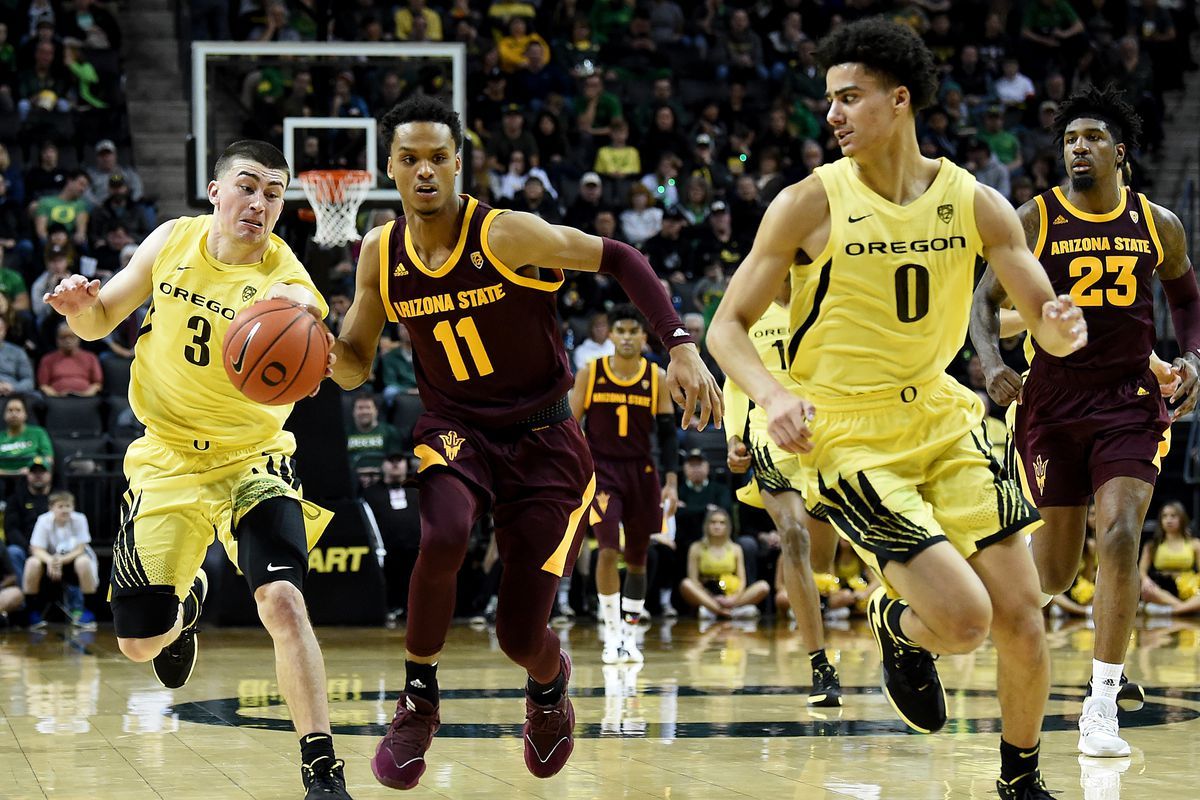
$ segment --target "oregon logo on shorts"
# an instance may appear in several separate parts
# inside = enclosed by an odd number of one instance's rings
[[[453,430],[446,434],[438,434],[443,446],[445,457],[451,461],[455,459],[461,447],[466,441]]]

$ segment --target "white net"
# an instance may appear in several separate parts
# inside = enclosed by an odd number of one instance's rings
[[[312,241],[322,247],[339,247],[361,238],[356,225],[357,212],[373,182],[371,172],[358,170],[314,170],[299,174],[298,179],[316,216],[316,231]]]

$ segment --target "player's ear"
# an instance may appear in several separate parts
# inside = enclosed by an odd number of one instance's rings
[[[911,96],[907,87],[903,85],[899,85],[894,89],[893,100],[895,110],[898,114],[906,108],[911,107]]]
[[[392,159],[390,154],[387,159],[386,166],[386,175],[394,181],[393,167],[392,163]]]
[[[462,168],[462,154],[461,150],[456,152],[455,159],[455,175],[457,176],[461,174]]]
[[[218,190],[219,186],[218,181],[214,179],[209,182],[207,189],[207,193],[209,201],[215,208],[218,204]]]
[[[1124,143],[1117,142],[1114,148],[1116,159],[1116,166],[1119,168],[1125,162],[1126,156],[1126,149]]]

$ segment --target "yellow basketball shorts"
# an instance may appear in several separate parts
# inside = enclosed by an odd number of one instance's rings
[[[295,498],[302,503],[308,549],[315,545],[333,514],[303,499],[292,455],[296,446],[290,433],[282,432],[274,440],[256,447],[229,451],[197,452],[168,447],[154,438],[143,437],[130,444],[123,463],[129,487],[122,500],[121,522],[113,549],[113,567],[109,598],[161,592],[171,587],[180,600],[186,597],[214,536],[221,541],[230,560],[237,565],[237,542],[232,534],[243,515],[263,500],[283,496]]]
[[[889,561],[904,563],[931,545],[948,540],[964,558],[1009,536],[1031,532],[1042,524],[1039,515],[1024,497],[1018,484],[995,458],[983,419],[984,409],[978,396],[945,374],[925,384],[876,393],[814,401],[813,451],[801,457],[807,482],[804,494],[811,514],[830,522],[878,575]]]
[[[764,507],[761,497],[762,493],[777,493],[787,491],[803,492],[805,482],[803,470],[798,454],[789,452],[777,446],[767,433],[765,415],[752,414],[745,432],[744,441],[751,457],[754,479],[737,491],[737,496],[743,503],[758,508]]]

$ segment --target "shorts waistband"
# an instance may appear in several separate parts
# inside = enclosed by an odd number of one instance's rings
[[[508,425],[492,427],[479,426],[484,430],[499,434],[510,434],[521,433],[550,426],[564,421],[572,416],[567,396],[563,396],[556,401],[520,420]]]
[[[1123,384],[1146,375],[1149,370],[1148,366],[1134,369],[1122,368],[1110,369],[1078,368],[1052,363],[1036,357],[1030,367],[1029,375],[1038,379],[1054,382],[1062,388],[1096,388]]]
[[[818,414],[823,410],[838,412],[862,411],[883,408],[900,404],[912,404],[924,400],[947,380],[954,380],[945,375],[939,375],[922,383],[884,389],[879,391],[836,396],[804,395],[815,407]]]

